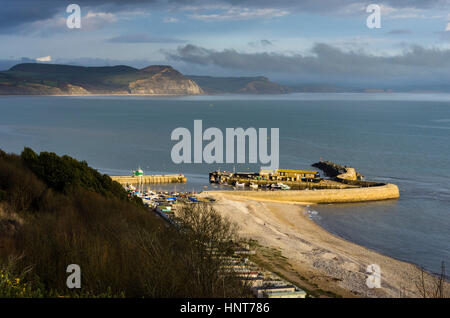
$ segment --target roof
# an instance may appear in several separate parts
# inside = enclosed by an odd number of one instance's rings
[[[258,287],[257,290],[261,290],[266,292],[272,290],[277,290],[294,289],[295,291],[295,286],[293,285],[266,285],[264,286]]]
[[[296,298],[296,296],[300,296],[300,298],[304,298],[307,294],[305,291],[301,290],[302,291],[284,292],[275,292],[275,293],[268,291],[270,292],[265,292],[265,293],[268,297],[283,298],[283,296],[287,297],[291,296],[292,298]]]
[[[319,172],[317,171],[301,170],[287,169],[277,169],[277,172],[293,173],[308,174],[315,174]]]

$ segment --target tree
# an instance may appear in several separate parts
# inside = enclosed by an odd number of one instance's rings
[[[231,256],[233,253],[233,248],[239,240],[237,233],[237,224],[233,223],[228,219],[223,217],[209,204],[186,204],[177,209],[177,220],[182,234],[190,244],[190,251],[189,256],[186,262],[190,277],[194,278],[192,283],[199,292],[203,295],[211,295],[211,297],[239,297],[248,296],[250,292],[249,288],[241,281],[235,272],[223,270],[226,264],[224,256]]]
[[[419,271],[416,278],[415,283],[417,289],[422,298],[446,298],[450,296],[447,295],[446,284],[445,267],[445,263],[446,262],[442,261],[441,266],[441,273],[438,275],[431,275],[430,279],[427,278],[428,274],[425,271],[423,267],[420,267]]]

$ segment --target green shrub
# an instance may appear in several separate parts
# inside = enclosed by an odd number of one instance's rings
[[[222,220],[213,213],[199,214],[194,211],[187,211],[182,232],[174,228],[143,206],[142,201],[130,199],[122,187],[107,176],[100,174],[85,163],[66,156],[60,157],[53,153],[37,154],[27,147],[20,156],[0,152],[0,200],[6,201],[9,209],[21,219],[13,235],[6,237],[4,233],[0,233],[0,264],[14,255],[24,255],[15,263],[15,273],[30,272],[22,278],[9,272],[8,280],[20,278],[18,285],[8,287],[2,295],[10,297],[240,297],[248,295],[239,280],[232,276],[224,278],[219,275],[220,264],[212,258],[204,243],[199,244],[199,239],[215,244],[219,238],[228,238],[229,232],[220,230]],[[81,269],[81,290],[69,290],[66,285],[67,274],[66,269],[69,264],[78,264]],[[200,224],[196,217],[214,226],[204,233],[205,227],[194,227]]]

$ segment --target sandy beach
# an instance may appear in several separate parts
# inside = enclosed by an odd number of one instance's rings
[[[269,201],[233,195],[232,193],[208,191],[203,193],[203,196],[215,199],[214,207],[220,213],[238,224],[240,233],[243,238],[255,240],[261,246],[278,250],[286,261],[284,266],[280,266],[268,257],[263,261],[277,267],[277,271],[292,282],[308,290],[317,291],[326,291],[325,295],[348,297],[421,297],[416,284],[420,279],[420,270],[414,265],[394,259],[350,242],[336,236],[326,231],[311,220],[304,205],[296,203]],[[381,288],[368,288],[366,284],[367,275],[366,269],[369,264],[378,264],[381,269]],[[427,273],[425,279],[427,285],[431,286],[435,279]],[[450,283],[446,283],[445,290],[449,290]]]

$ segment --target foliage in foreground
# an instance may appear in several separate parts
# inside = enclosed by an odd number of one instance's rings
[[[139,200],[130,200],[120,185],[70,157],[46,153],[36,154],[30,149],[25,149],[21,156],[7,154],[0,151],[0,264],[4,278],[2,282],[0,296],[5,297],[167,297],[243,297],[249,295],[248,291],[231,272],[226,277],[221,274],[221,261],[212,254],[208,246],[215,246],[220,250],[226,247],[225,243],[235,238],[232,227],[213,210],[205,207],[188,210],[189,218],[181,218],[182,231],[177,230],[143,207]],[[78,264],[81,269],[82,290],[69,290],[66,285],[67,274],[66,269],[69,264]],[[195,217],[201,218],[204,213],[213,221],[208,228],[196,227]],[[10,258],[15,258],[14,265],[10,263]]]

